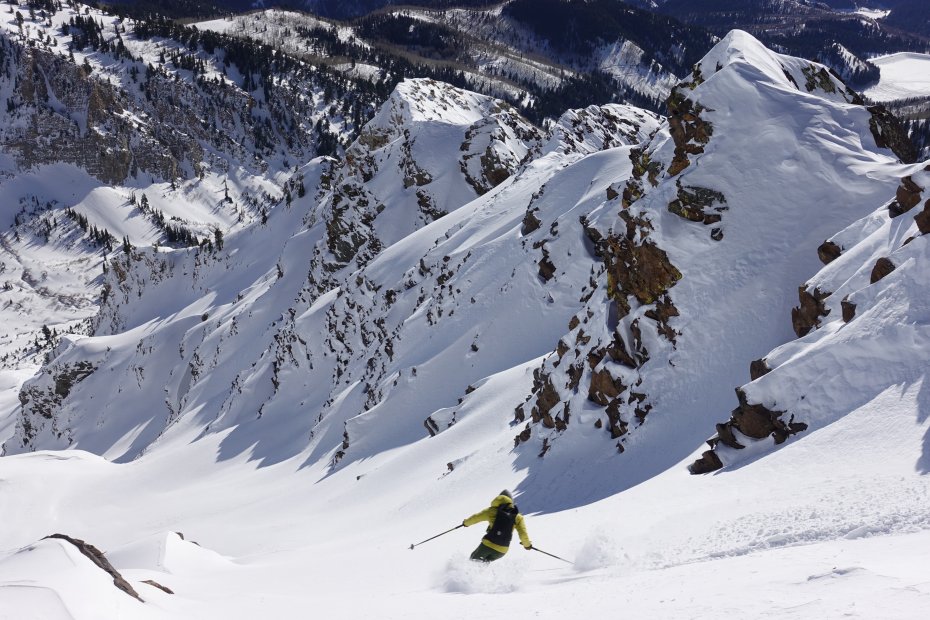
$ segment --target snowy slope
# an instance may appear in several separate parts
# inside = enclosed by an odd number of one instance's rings
[[[91,337],[67,337],[21,393],[26,401],[0,463],[0,609],[39,610],[47,617],[200,618],[291,617],[310,608],[352,617],[525,616],[615,617],[618,609],[650,617],[834,617],[919,618],[928,604],[930,578],[920,550],[927,543],[926,288],[926,172],[877,145],[870,113],[820,65],[774,53],[737,31],[720,42],[671,96],[667,121],[622,105],[567,111],[545,139],[494,101],[431,81],[404,82],[340,162],[321,157],[299,168],[267,218],[224,236],[223,248],[119,251],[107,262],[107,299]],[[770,373],[743,388],[751,402],[799,404],[809,427],[774,451],[770,440],[756,442],[714,475],[691,477],[685,466],[702,452],[702,442],[734,403],[732,387],[746,384],[749,362],[768,353]],[[489,568],[465,561],[481,530],[457,531],[410,551],[408,545],[455,526],[505,486],[514,490],[538,548],[575,560],[575,568],[520,548]],[[831,292],[829,320],[798,341],[792,332],[791,309],[804,282]],[[98,546],[146,602],[131,598],[51,532],[68,534]],[[478,178],[482,154],[508,172],[486,188],[467,182]],[[448,203],[439,219],[422,219],[417,189]],[[337,211],[345,203],[364,225],[360,244]],[[816,249],[831,238],[842,254],[823,270]],[[896,269],[870,285],[872,263],[889,257]],[[838,325],[846,294],[857,315]],[[851,373],[835,372],[848,359]]]
[[[467,160],[472,143],[494,161],[519,162],[533,147],[518,140],[535,136],[527,127],[489,125],[498,141],[483,148],[479,120],[493,102],[423,80],[403,84],[348,152],[345,167],[332,173],[322,161],[304,184],[318,189],[263,227],[232,238],[216,258],[137,254],[112,260],[109,301],[94,339],[63,346],[48,368],[26,387],[22,426],[5,450],[77,446],[121,460],[135,457],[169,426],[193,437],[233,427],[229,453],[276,461],[310,449],[309,460],[356,460],[442,430],[463,418],[477,381],[554,351],[539,367],[525,407],[510,403],[520,456],[529,464],[559,441],[566,443],[543,469],[551,478],[562,460],[598,445],[599,459],[640,444],[647,453],[616,482],[616,490],[659,472],[685,456],[696,433],[727,406],[749,360],[789,338],[790,292],[816,269],[810,250],[842,221],[862,216],[887,197],[902,172],[889,152],[880,153],[868,128],[870,117],[821,66],[774,54],[738,31],[714,48],[674,98],[672,124],[643,149],[605,148],[602,125],[581,123],[581,143],[594,139],[595,149],[552,148],[495,189],[411,235],[430,195],[411,191],[416,184],[454,204],[468,201],[467,184],[434,156],[450,141],[466,180],[478,173]],[[639,112],[609,113],[617,143],[635,144],[653,133],[658,124]],[[118,371],[117,391],[90,421],[82,412]],[[254,248],[254,235],[286,240],[296,221],[309,227],[279,247]],[[733,165],[762,142],[755,162]],[[580,121],[566,119],[556,127],[565,142],[576,139],[560,128]],[[688,222],[706,201],[703,224]],[[703,145],[689,148],[689,130]],[[639,261],[644,276],[629,275]],[[658,454],[649,446],[674,446]]]
[[[125,240],[134,246],[189,247],[261,220],[273,206],[285,199],[285,188],[293,173],[293,163],[312,157],[322,130],[335,139],[354,130],[353,107],[344,100],[337,114],[326,96],[319,74],[300,64],[269,78],[271,84],[243,74],[226,49],[140,33],[139,24],[80,4],[20,10],[21,23],[12,9],[0,21],[0,94],[7,103],[0,115],[0,280],[4,285],[0,317],[11,328],[0,336],[0,371],[7,378],[34,372],[62,333],[86,334],[99,306],[104,258]]]
[[[917,97],[925,97],[930,96],[930,55],[905,52],[873,58],[872,62],[880,68],[881,76],[877,84],[863,91],[864,95],[870,99],[878,102]]]
[[[894,200],[830,237],[819,250],[826,266],[802,286],[799,339],[774,349],[762,358],[760,376],[741,388],[748,403],[762,405],[782,419],[796,420],[814,430],[828,426],[882,394],[897,394],[900,399],[916,389],[918,420],[925,419],[930,408],[927,390],[923,387],[930,367],[930,342],[927,264],[930,248],[924,235],[930,231],[930,211],[924,190],[930,183],[925,164],[909,167]],[[722,432],[715,452],[725,465],[742,462],[767,444],[752,413],[736,412]],[[930,464],[926,450],[915,466],[922,473],[927,473]],[[907,409],[888,415],[907,415]]]

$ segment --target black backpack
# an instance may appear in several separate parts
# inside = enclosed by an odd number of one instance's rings
[[[485,539],[497,545],[504,547],[508,547],[512,539],[513,531],[517,517],[519,513],[518,507],[514,504],[504,504],[498,507],[497,513],[486,534]]]

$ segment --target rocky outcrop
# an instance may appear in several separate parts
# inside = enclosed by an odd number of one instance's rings
[[[755,360],[750,363],[750,380],[753,381],[767,374],[771,371],[765,359],[761,359]]]
[[[363,267],[386,246],[442,217],[502,183],[512,175],[541,143],[542,133],[507,103],[429,79],[410,79],[399,84],[389,98],[346,151],[343,165],[334,166],[329,179],[330,194],[321,196],[326,229],[325,247],[317,247],[310,271],[311,288],[317,293],[339,286],[338,272],[350,266]],[[451,144],[436,143],[437,134],[456,141]],[[390,226],[380,228],[377,222],[391,218]],[[527,233],[531,231],[532,218],[528,215]]]
[[[707,188],[700,187],[684,186],[678,183],[678,189],[677,198],[668,204],[668,210],[674,214],[693,222],[698,222],[707,225],[715,224],[721,221],[722,215],[728,208],[725,196],[720,192]]]
[[[712,472],[722,468],[723,464],[717,455],[713,450],[707,450],[702,454],[701,458],[688,466],[689,472],[694,475],[698,475]]]
[[[658,178],[663,168],[662,163],[652,160],[647,150],[643,149],[631,149],[630,158],[633,165],[632,174],[626,183],[622,192],[622,208],[627,209],[634,202],[644,195],[645,189],[643,182],[644,178],[648,180],[650,186],[655,187],[659,184]],[[608,199],[613,199],[610,194],[611,190],[608,188]]]
[[[776,445],[783,443],[792,435],[802,432],[808,428],[807,424],[794,421],[793,416],[786,421],[784,419],[785,412],[770,409],[762,404],[753,404],[748,402],[745,392],[738,387],[736,391],[739,404],[731,413],[731,417],[727,422],[717,425],[717,435],[708,441],[711,450],[703,453],[701,457],[689,466],[689,470],[693,475],[720,469],[723,465],[715,451],[719,443],[734,449],[741,449],[745,447],[736,433],[751,439],[759,440],[771,437]]]
[[[40,432],[49,432],[62,440],[65,429],[58,426],[59,422],[55,415],[59,406],[70,393],[73,387],[95,371],[94,365],[88,361],[79,361],[72,363],[64,363],[47,366],[41,374],[25,383],[19,394],[19,398],[22,408],[18,422],[16,436],[21,442],[23,447],[29,446]]]
[[[699,81],[699,74],[690,85],[679,85],[674,88],[667,102],[669,130],[675,145],[674,156],[668,170],[669,176],[676,176],[690,165],[689,155],[696,155],[704,152],[704,146],[708,143],[713,132],[713,126],[701,117],[701,113],[706,109],[702,106],[690,100],[682,90],[686,87],[696,85]]]
[[[913,208],[918,205],[921,199],[923,188],[916,184],[909,175],[903,178],[900,185],[897,189],[895,198],[889,205],[889,214],[892,218],[897,217],[909,211]]]
[[[917,161],[919,154],[917,150],[899,119],[882,105],[875,105],[867,108],[871,115],[869,126],[876,143],[881,148],[889,148],[903,163],[913,163]]]
[[[168,594],[172,595],[175,593],[171,589],[153,580],[149,579],[141,582],[142,583],[149,585],[158,589]]]
[[[824,265],[828,264],[842,255],[842,248],[832,241],[827,240],[817,248],[818,257]]]
[[[895,270],[895,265],[888,257],[881,257],[876,262],[870,274],[870,282],[872,285],[885,277]]]
[[[552,128],[548,142],[542,149],[543,153],[554,150],[566,154],[577,154],[584,155],[627,144],[634,145],[645,141],[658,126],[658,117],[651,112],[626,105],[607,104],[599,106],[593,105],[585,108],[569,110],[562,115]]]
[[[25,169],[48,163],[65,162],[79,166],[105,183],[120,183],[137,171],[144,170],[168,180],[183,176],[184,162],[191,168],[197,168],[204,157],[198,142],[182,134],[183,128],[152,119],[144,126],[133,121],[133,102],[107,82],[98,80],[81,67],[67,59],[35,47],[21,49],[12,94],[7,100],[7,125],[0,133],[0,145]]]
[[[600,239],[597,243],[599,253],[603,258],[607,274],[607,296],[617,304],[619,317],[625,316],[630,310],[628,298],[632,296],[642,305],[653,304],[674,285],[682,276],[681,272],[671,263],[666,252],[654,244],[647,236],[653,225],[647,220],[621,211],[620,215],[626,225],[625,234],[613,235]]]
[[[841,302],[842,320],[843,318],[844,323],[848,323],[853,320],[855,316],[857,305],[846,298],[844,298]]]
[[[594,319],[595,311],[592,307],[580,312],[568,322],[569,333],[560,340],[555,350],[535,372],[532,391],[525,403],[515,409],[514,424],[527,422],[526,426],[514,439],[516,445],[529,441],[533,434],[534,425],[539,425],[544,445],[540,457],[550,449],[556,436],[571,426],[571,408],[598,406],[604,414],[595,421],[595,427],[605,431],[620,452],[624,451],[622,440],[632,424],[643,424],[652,408],[647,392],[635,389],[643,382],[638,370],[650,359],[644,343],[644,330],[648,328],[674,345],[679,334],[671,324],[679,314],[669,291],[682,276],[663,249],[659,248],[650,237],[652,225],[645,215],[633,215],[628,209],[619,212],[620,230],[602,231],[582,219],[582,226],[596,256],[604,263],[601,271],[589,282],[590,292],[580,301],[602,308],[605,298],[611,302],[606,324]],[[600,299],[595,299],[595,290],[600,290]],[[631,317],[635,306],[637,317]]]
[[[920,232],[925,235],[930,233],[930,199],[925,204],[923,210],[914,217]]]
[[[134,589],[112,565],[102,552],[94,546],[82,540],[59,533],[46,536],[46,539],[58,539],[63,540],[73,545],[85,556],[98,567],[106,572],[113,578],[113,582],[116,587],[137,600],[144,602]]]
[[[831,293],[821,291],[817,288],[809,292],[806,286],[801,286],[798,291],[800,306],[792,309],[792,326],[798,337],[802,337],[820,325],[820,318],[829,315],[829,310],[823,302]]]

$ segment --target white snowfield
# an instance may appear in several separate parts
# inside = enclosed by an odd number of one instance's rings
[[[923,54],[911,52],[901,52],[871,59],[872,63],[880,68],[880,78],[878,83],[863,91],[864,95],[874,101],[881,102],[918,97],[930,97],[930,54]]]
[[[684,170],[668,174],[677,150],[668,121],[623,105],[566,112],[547,140],[506,122],[491,99],[419,79],[402,85],[355,146],[353,162],[311,161],[300,168],[307,194],[228,235],[220,253],[138,250],[111,258],[107,279],[111,289],[92,337],[66,337],[37,375],[26,382],[0,472],[0,618],[80,619],[394,618],[842,618],[917,620],[930,608],[930,383],[930,248],[915,219],[929,197],[930,174],[875,145],[866,109],[848,102],[844,87],[829,76],[804,87],[821,66],[774,53],[737,30],[711,50],[681,95],[713,130]],[[565,430],[533,426],[530,439],[515,447],[514,410],[532,393],[535,370],[552,367],[557,343],[627,333],[638,318],[649,358],[636,368],[612,369],[641,388],[653,410],[618,443],[601,426],[603,409],[559,383],[558,399],[573,412]],[[628,208],[682,274],[668,292],[677,309],[674,346],[646,317],[649,306],[630,297],[630,315],[617,318],[607,297],[608,277],[585,234],[625,231],[620,195],[645,154],[661,168]],[[736,385],[755,401],[791,413],[810,427],[776,448],[770,438],[722,453],[723,470],[692,477],[686,468],[736,403]],[[574,564],[514,545],[503,559],[486,567],[467,560],[484,527],[461,528],[410,549],[485,507],[503,487],[513,491],[535,546]],[[667,210],[682,187],[717,192],[722,237]],[[329,243],[341,209],[363,223],[371,259],[339,263]],[[831,292],[820,327],[796,340],[789,317],[802,284]],[[448,214],[427,224],[414,206],[424,171],[442,189]],[[116,588],[113,578],[55,532],[96,545],[142,600]],[[919,187],[920,205],[892,219],[887,207],[906,175]],[[497,162],[509,171],[507,178],[486,192],[462,183]],[[816,249],[827,238],[842,248],[842,255],[824,268]],[[749,361],[765,357],[773,371],[747,385]],[[888,257],[896,269],[872,284],[869,276],[878,257]],[[856,302],[856,317],[843,322],[840,301]],[[341,284],[329,291],[313,287],[328,278]],[[554,265],[549,278],[540,274],[545,257]],[[474,127],[468,149],[460,138]]]

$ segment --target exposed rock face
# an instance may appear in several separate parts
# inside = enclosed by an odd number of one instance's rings
[[[122,182],[135,170],[145,170],[162,178],[176,178],[183,175],[183,161],[196,168],[204,156],[198,142],[183,134],[182,129],[153,119],[146,128],[133,122],[126,110],[134,104],[111,86],[88,75],[83,68],[66,59],[33,47],[23,49],[13,45],[19,56],[12,95],[8,100],[7,113],[12,120],[0,134],[0,146],[16,158],[19,165],[25,169],[46,163],[67,162],[83,168],[103,182],[113,184]]]
[[[645,149],[631,149],[630,156],[633,166],[632,175],[625,185],[621,195],[623,208],[627,209],[634,202],[643,196],[644,192],[643,177],[647,179],[650,185],[655,188],[658,184],[658,179],[663,167],[661,163],[653,160]]]
[[[625,387],[619,379],[615,379],[606,368],[602,368],[593,372],[591,376],[589,391],[589,400],[602,406],[606,407],[624,391]]]
[[[721,469],[723,465],[716,453],[712,450],[708,450],[703,453],[701,458],[688,466],[689,472],[694,475],[709,473]]]
[[[722,218],[722,213],[728,209],[725,197],[722,193],[708,188],[684,186],[678,184],[678,197],[668,205],[668,210],[682,218],[695,222],[700,222],[706,225],[714,224],[720,222]]]
[[[915,163],[918,158],[918,152],[916,148],[898,119],[882,105],[876,105],[867,108],[871,115],[870,124],[870,129],[877,145],[881,148],[889,148],[903,163]]]
[[[842,255],[842,249],[836,243],[827,240],[817,248],[819,258],[824,265],[828,264]]]
[[[870,275],[870,283],[874,284],[895,270],[895,266],[893,262],[885,256],[877,260]]]
[[[704,109],[701,105],[693,102],[684,95],[679,86],[674,89],[667,102],[669,127],[672,138],[675,144],[675,154],[668,170],[669,176],[676,176],[691,164],[688,155],[696,155],[704,152],[704,145],[708,143],[713,132],[712,125],[700,117]]]
[[[783,418],[785,412],[770,409],[761,404],[749,404],[744,391],[738,388],[736,390],[739,406],[732,411],[730,419],[725,423],[717,424],[717,435],[708,441],[712,449],[704,453],[702,457],[689,466],[689,471],[693,474],[705,473],[722,467],[722,463],[714,451],[718,443],[737,449],[746,447],[737,440],[736,431],[751,439],[773,438],[775,444],[781,444],[792,435],[808,429],[807,424],[794,422],[793,417],[786,422]]]
[[[595,427],[606,431],[611,439],[618,440],[627,434],[631,422],[642,423],[653,408],[646,393],[634,390],[642,381],[637,371],[650,357],[643,343],[643,329],[652,329],[674,345],[679,334],[669,323],[680,314],[668,292],[682,276],[664,251],[649,238],[652,223],[644,216],[635,216],[625,210],[618,213],[624,229],[605,232],[581,220],[594,254],[604,262],[599,278],[606,281],[606,297],[613,302],[606,331],[599,325],[591,326],[589,320],[595,315],[591,309],[580,312],[569,323],[570,334],[560,340],[555,351],[534,374],[534,386],[527,402],[516,408],[514,421],[524,422],[526,407],[530,407],[532,421],[515,439],[515,445],[530,439],[534,423],[561,433],[571,422],[570,406],[577,395],[583,395],[586,408],[592,403],[602,408],[605,417],[597,420]],[[581,301],[588,303],[598,285],[592,277],[591,292]],[[633,304],[642,309],[642,316],[630,319]],[[543,456],[552,444],[544,439]],[[622,453],[623,445],[619,440],[615,446]]]
[[[109,574],[113,579],[114,585],[119,589],[141,602],[144,602],[134,589],[112,565],[102,552],[94,546],[82,540],[73,538],[63,534],[57,533],[46,537],[48,539],[59,539],[64,540],[73,545],[97,566]]]
[[[820,325],[820,318],[830,313],[823,301],[831,294],[816,289],[810,293],[805,286],[800,286],[799,293],[800,306],[792,309],[792,322],[793,328],[798,337],[802,337],[808,333],[814,328]]]
[[[667,253],[647,238],[651,225],[646,219],[634,217],[622,211],[621,215],[627,226],[625,234],[607,237],[599,241],[598,248],[607,270],[608,282],[607,295],[617,303],[620,316],[624,316],[630,311],[628,297],[633,295],[640,304],[650,304],[655,302],[675,284],[682,276],[680,272],[668,259]]]
[[[926,234],[930,233],[930,199],[925,204],[923,210],[915,216],[915,220],[921,233]]]
[[[88,361],[80,361],[72,364],[62,364],[47,366],[44,372],[25,383],[19,394],[19,399],[22,405],[22,412],[17,424],[18,430],[17,436],[21,437],[23,447],[30,445],[40,433],[50,433],[62,441],[67,429],[58,427],[60,421],[55,418],[56,409],[70,393],[74,385],[82,381],[95,371],[94,365]]]
[[[829,72],[823,67],[816,68],[812,65],[810,65],[801,69],[805,77],[805,87],[808,92],[814,92],[818,90],[828,93],[832,93],[836,92],[837,88],[832,79]]]
[[[168,594],[174,595],[174,593],[171,589],[153,580],[149,579],[141,582],[156,588]]]
[[[771,370],[768,366],[765,359],[760,359],[750,362],[750,379],[753,381],[769,373]]]
[[[920,202],[923,189],[913,181],[911,176],[903,177],[901,183],[896,192],[896,198],[889,204],[889,216],[896,217],[909,211]]]
[[[841,302],[842,318],[845,323],[849,323],[855,317],[856,309],[857,305],[845,298]]]

